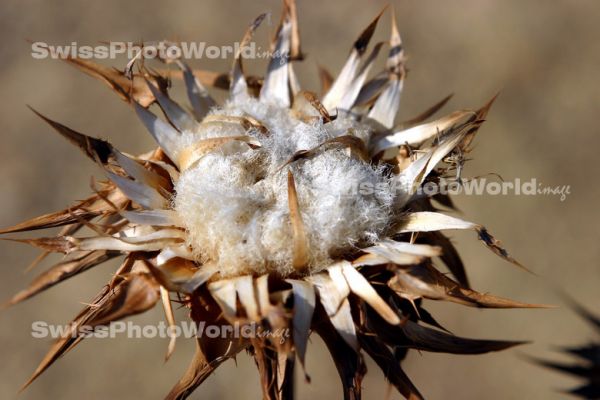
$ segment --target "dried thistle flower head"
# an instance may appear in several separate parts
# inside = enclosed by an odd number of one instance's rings
[[[185,398],[222,363],[245,349],[256,359],[265,398],[292,398],[295,359],[304,365],[308,337],[312,331],[323,338],[339,370],[345,398],[359,399],[365,367],[362,356],[370,355],[388,379],[406,398],[422,398],[399,364],[408,349],[474,355],[508,348],[519,342],[464,339],[445,332],[420,303],[423,298],[489,308],[539,307],[472,291],[458,252],[441,231],[452,229],[474,230],[487,247],[503,258],[518,265],[483,226],[437,212],[432,199],[452,208],[449,196],[429,197],[418,190],[423,184],[460,171],[466,154],[494,99],[478,110],[458,112],[424,123],[448,101],[449,96],[414,119],[398,125],[395,121],[405,77],[404,49],[394,21],[385,70],[371,78],[369,73],[383,45],[367,49],[380,15],[371,22],[354,43],[349,58],[335,81],[323,72],[324,96],[301,90],[293,68],[302,59],[294,1],[285,0],[283,16],[273,44],[274,52],[264,79],[244,75],[241,53],[236,54],[231,75],[194,71],[181,60],[162,60],[179,67],[193,110],[191,114],[168,96],[166,77],[143,68],[121,72],[78,59],[67,61],[109,84],[118,95],[129,102],[160,147],[137,157],[119,151],[107,142],[84,135],[42,116],[49,124],[101,166],[108,180],[98,183],[95,195],[64,210],[36,218],[0,232],[4,233],[63,227],[58,236],[23,240],[48,252],[62,252],[69,258],[48,270],[9,302],[13,305],[113,257],[125,257],[114,277],[75,319],[68,333],[53,346],[28,383],[83,339],[74,334],[82,326],[99,326],[149,309],[161,300],[169,323],[175,324],[171,304],[173,295],[187,307],[194,322],[220,326],[251,325],[265,332],[289,329],[293,334],[281,341],[262,334],[252,338],[198,336],[196,353],[188,371],[166,398]],[[229,99],[219,106],[204,85],[229,89]],[[264,15],[249,26],[242,43],[247,46]],[[436,256],[447,266],[454,280],[433,267]],[[156,102],[166,116],[164,120],[147,109]],[[88,237],[74,236],[85,225],[97,233]],[[175,342],[171,341],[167,353],[172,354]]]

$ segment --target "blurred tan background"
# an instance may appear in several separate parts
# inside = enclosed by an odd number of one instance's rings
[[[456,94],[444,111],[481,105],[500,89],[501,94],[479,136],[473,160],[466,166],[465,178],[496,171],[507,180],[535,178],[548,186],[570,184],[572,194],[563,202],[552,196],[462,196],[457,200],[465,218],[484,224],[521,261],[540,276],[529,275],[500,260],[482,246],[471,233],[454,234],[475,289],[524,301],[563,304],[555,289],[564,290],[600,314],[600,271],[598,238],[599,204],[598,172],[600,96],[600,2],[591,0],[402,1],[393,1],[411,68],[403,96],[400,119],[410,118],[451,92]],[[247,24],[260,12],[273,11],[273,22],[279,19],[280,5],[277,0],[244,2],[208,0],[60,2],[4,0],[0,6],[0,85],[2,89],[0,165],[0,226],[7,226],[40,214],[60,209],[73,200],[87,196],[89,176],[98,172],[92,164],[27,109],[27,104],[81,132],[109,139],[121,149],[133,153],[150,149],[152,141],[128,106],[99,83],[57,60],[33,60],[27,39],[55,44],[174,39],[225,45],[239,40]],[[554,310],[477,310],[454,305],[425,303],[440,322],[456,334],[472,337],[531,340],[535,343],[505,352],[479,356],[452,356],[412,352],[404,368],[428,399],[557,399],[566,396],[558,391],[577,385],[576,380],[536,367],[524,360],[526,355],[561,360],[551,346],[580,344],[593,337],[593,331],[565,307]],[[28,389],[19,399],[161,398],[184,371],[194,349],[191,341],[180,340],[174,357],[166,364],[162,363],[168,340],[131,339],[87,340],[61,360]],[[16,392],[44,356],[50,341],[31,338],[31,323],[36,320],[66,324],[109,278],[114,266],[104,264],[25,303],[0,313],[0,399],[16,398]],[[355,37],[383,6],[384,1],[298,1],[303,49],[309,57],[298,69],[304,87],[318,90],[316,64],[321,63],[337,74]],[[194,394],[193,398],[260,398],[259,380],[252,361],[242,354],[236,363],[229,361]],[[307,356],[312,385],[299,384],[299,399],[341,397],[336,369],[315,337]],[[0,241],[1,295],[6,300],[35,276],[22,271],[37,253],[23,245]],[[371,363],[365,385],[366,399],[382,399],[388,390],[382,375]],[[226,70],[232,60],[192,60],[198,68]],[[133,320],[152,324],[163,317],[159,306],[151,313]],[[390,29],[387,15],[377,29],[376,40],[386,40]],[[260,28],[256,40],[264,45],[273,25]],[[250,62],[251,71],[260,71],[264,63]],[[111,62],[121,68],[127,60],[121,59]]]

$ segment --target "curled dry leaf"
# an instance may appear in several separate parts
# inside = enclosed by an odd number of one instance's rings
[[[231,80],[229,89],[231,98],[245,98],[248,94],[248,85],[246,77],[244,75],[242,63],[242,50],[248,46],[256,30],[267,16],[266,14],[261,14],[253,21],[247,29],[240,43],[239,50],[235,57],[233,68],[231,75]]]
[[[311,150],[301,150],[297,152],[283,165],[279,168],[280,170],[292,163],[299,160],[307,160],[316,156],[325,151],[340,149],[349,149],[351,154],[355,157],[363,160],[368,159],[365,145],[361,138],[351,135],[343,135],[327,140]]]
[[[204,156],[209,153],[217,150],[221,148],[225,145],[232,142],[238,142],[247,144],[251,148],[255,148],[260,147],[260,142],[256,139],[250,136],[228,136],[224,137],[220,137],[204,139],[199,141],[180,152],[178,159],[178,164],[181,171],[188,169],[197,162]]]
[[[294,98],[293,107],[293,111],[298,114],[300,118],[308,119],[310,117],[322,118],[325,123],[333,121],[333,119],[327,110],[320,101],[315,93],[307,91],[300,91]]]

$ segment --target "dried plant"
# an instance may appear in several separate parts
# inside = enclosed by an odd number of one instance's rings
[[[369,78],[382,43],[366,51],[381,14],[374,19],[355,41],[348,59],[335,81],[322,69],[323,97],[300,89],[293,67],[303,58],[300,46],[295,3],[285,0],[283,15],[272,44],[273,54],[264,79],[244,75],[241,52],[236,55],[231,75],[193,70],[181,60],[161,60],[179,68],[179,73],[148,69],[133,61],[124,73],[76,58],[67,61],[109,85],[122,99],[128,101],[160,147],[137,157],[119,151],[108,142],[82,134],[37,114],[102,168],[107,180],[94,185],[95,194],[61,211],[38,217],[0,232],[7,233],[61,227],[58,236],[16,240],[41,248],[45,254],[59,252],[69,256],[45,272],[9,302],[15,304],[110,259],[125,256],[113,278],[74,319],[70,334],[85,325],[98,326],[148,310],[161,301],[169,324],[175,324],[171,302],[185,304],[193,321],[219,326],[252,324],[263,332],[290,329],[291,336],[277,341],[264,334],[249,338],[197,338],[197,350],[189,369],[168,395],[169,399],[185,398],[222,363],[245,349],[257,362],[264,398],[292,398],[295,359],[304,367],[308,338],[312,331],[323,339],[339,371],[345,399],[360,399],[365,354],[372,358],[392,385],[408,399],[423,398],[399,365],[408,349],[459,354],[477,354],[509,348],[521,342],[465,339],[448,333],[422,306],[422,299],[440,300],[484,308],[540,307],[473,291],[469,285],[463,264],[452,242],[440,231],[462,229],[474,231],[487,248],[509,262],[519,265],[483,226],[440,213],[432,201],[453,209],[452,199],[442,194],[430,197],[417,190],[425,184],[458,173],[493,100],[476,110],[458,111],[430,122],[425,122],[449,100],[449,96],[411,120],[397,125],[395,120],[406,75],[404,49],[394,20],[385,70]],[[26,385],[82,340],[81,336],[68,334],[54,344]],[[183,78],[193,111],[189,112],[168,97],[169,78]],[[211,98],[206,86],[229,89],[229,99],[221,106]],[[246,47],[265,15],[252,22],[241,42]],[[164,111],[166,122],[147,109],[155,102]],[[447,266],[454,279],[434,268],[434,258]],[[82,227],[92,228],[93,236],[75,237]],[[173,352],[175,341],[170,341],[168,355]]]

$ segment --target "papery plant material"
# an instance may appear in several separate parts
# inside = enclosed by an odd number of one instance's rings
[[[585,345],[574,347],[562,347],[563,353],[567,354],[577,359],[570,363],[556,362],[538,359],[534,359],[534,362],[545,367],[573,376],[585,382],[581,386],[566,391],[574,396],[585,399],[600,399],[600,340],[597,339]],[[571,299],[567,298],[572,309],[582,318],[588,322],[600,335],[600,317],[591,313],[590,311]]]
[[[170,400],[185,398],[222,363],[245,349],[256,361],[265,399],[292,398],[295,359],[305,366],[308,339],[312,330],[324,340],[338,368],[345,399],[360,399],[362,379],[366,371],[363,355],[371,356],[393,386],[406,398],[423,398],[398,362],[408,349],[459,354],[477,354],[505,349],[522,342],[467,339],[451,335],[422,307],[423,299],[443,300],[470,306],[491,308],[540,307],[471,290],[458,250],[441,231],[470,228],[497,255],[520,266],[483,226],[443,214],[418,189],[428,182],[453,173],[452,157],[469,152],[471,141],[488,113],[491,101],[480,109],[459,111],[426,123],[448,100],[449,96],[405,123],[395,123],[406,74],[403,44],[394,18],[385,69],[368,78],[383,44],[368,48],[381,13],[359,34],[337,79],[320,67],[323,97],[300,88],[294,70],[302,58],[295,2],[286,0],[282,18],[272,45],[273,55],[264,79],[245,76],[241,51],[235,56],[231,75],[193,70],[181,60],[163,60],[168,66],[150,71],[142,66],[134,74],[136,59],[123,71],[72,58],[68,62],[108,84],[119,96],[130,104],[159,147],[138,157],[121,152],[107,142],[77,132],[38,113],[49,125],[98,164],[107,179],[95,185],[96,194],[62,211],[39,217],[3,230],[4,234],[63,226],[58,236],[18,240],[51,252],[67,253],[67,259],[48,269],[8,303],[13,305],[113,257],[124,256],[125,260],[113,278],[73,321],[73,331],[84,325],[98,326],[147,310],[161,300],[169,326],[175,325],[172,300],[186,306],[193,322],[219,326],[250,325],[262,332],[290,332],[286,337],[198,337],[196,353],[186,373],[167,396]],[[71,334],[55,343],[28,383],[84,338]],[[180,78],[185,85],[192,113],[168,96],[169,78]],[[231,97],[223,104],[217,104],[206,87],[228,89]],[[265,17],[261,14],[247,29],[241,44],[247,45]],[[455,280],[434,267],[437,258],[447,265]],[[155,103],[165,115],[165,120],[149,110]],[[439,195],[435,199],[452,208],[451,198]],[[81,227],[91,228],[93,234],[77,235]],[[174,350],[174,340],[168,344],[167,358]]]

